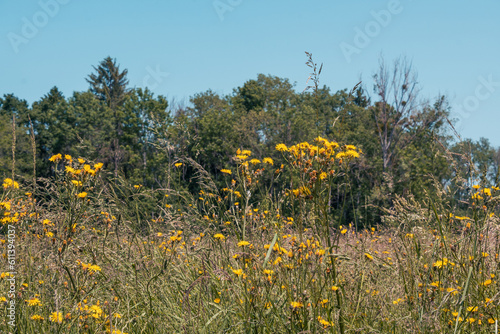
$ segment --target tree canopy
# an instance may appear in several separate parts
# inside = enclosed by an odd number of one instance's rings
[[[34,166],[38,178],[53,174],[48,159],[54,154],[61,153],[102,162],[115,178],[122,177],[128,182],[154,188],[169,186],[174,182],[195,192],[199,190],[194,181],[199,171],[191,166],[182,167],[182,180],[174,180],[170,172],[175,163],[192,160],[217,182],[223,183],[220,171],[228,166],[237,149],[250,149],[256,158],[270,157],[277,160],[280,155],[275,149],[276,145],[310,141],[319,136],[342,143],[356,143],[364,154],[353,167],[349,188],[329,205],[338,207],[350,203],[344,214],[347,221],[358,221],[362,224],[378,224],[384,208],[390,207],[395,196],[409,194],[422,201],[434,195],[430,187],[436,183],[446,187],[459,171],[472,176],[473,170],[465,170],[459,159],[470,159],[476,174],[483,182],[493,184],[498,181],[500,154],[498,149],[491,146],[487,139],[455,141],[449,135],[447,118],[449,107],[444,95],[428,102],[419,100],[416,75],[408,61],[399,58],[391,67],[382,62],[373,78],[374,96],[370,98],[366,89],[367,83],[333,93],[327,86],[319,87],[318,70],[312,62],[314,89],[300,92],[285,78],[261,74],[237,87],[227,97],[210,90],[193,95],[188,106],[170,106],[165,96],[156,96],[148,89],[128,87],[127,70],[121,70],[115,59],[108,57],[99,63],[88,77],[89,89],[66,97],[56,86],[32,105],[12,94],[5,94],[0,100],[0,174],[7,177],[14,173],[17,178],[31,179]],[[289,180],[269,180],[274,190],[287,189]],[[347,186],[339,183],[336,188]]]

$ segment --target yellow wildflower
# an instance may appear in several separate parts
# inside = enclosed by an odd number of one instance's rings
[[[100,266],[96,265],[91,265],[88,267],[89,271],[95,272],[100,271],[101,271],[101,270]]]
[[[62,323],[63,319],[63,315],[62,312],[53,312],[49,317],[50,321],[60,323]]]
[[[4,189],[11,188],[19,189],[19,184],[11,179],[9,178],[5,178],[3,184]]]
[[[359,157],[359,153],[357,151],[351,150],[349,150],[345,152],[345,155],[349,158],[357,158]]]
[[[486,286],[490,286],[488,285],[492,284],[492,281],[493,280],[489,279],[485,281],[480,285]]]
[[[41,301],[37,298],[32,298],[28,300],[24,300],[28,303],[28,306],[42,306],[42,305]]]
[[[238,277],[243,275],[243,271],[242,269],[238,269],[236,270],[232,270],[234,274],[236,274]]]
[[[65,166],[65,168],[66,172],[72,174],[76,174],[76,170],[73,167],[69,166]]]
[[[471,306],[467,308],[467,312],[476,312],[478,311],[478,307],[477,306],[473,307],[475,306]]]
[[[482,200],[480,199],[482,199],[482,195],[481,197],[478,193],[476,193],[472,195],[472,199]]]
[[[55,155],[53,155],[50,159],[49,157],[49,161],[54,162],[62,159],[62,155],[60,153]]]
[[[327,321],[320,316],[317,317],[319,318],[317,318],[320,323],[325,327],[323,328],[327,328],[333,326],[333,323]]]
[[[263,163],[267,163],[268,164],[273,165],[273,160],[271,158],[267,157],[263,159]]]
[[[78,187],[78,186],[82,186],[82,182],[80,181],[75,180],[71,180],[71,181],[73,184],[74,185]]]
[[[286,145],[284,144],[280,144],[276,145],[276,150],[282,152],[288,151],[288,149]]]
[[[296,301],[292,302],[291,303],[291,307],[294,309],[302,308],[303,306],[304,305],[300,302],[294,302]]]
[[[0,207],[3,207],[5,210],[10,211],[11,209],[11,203],[9,202],[0,202]]]
[[[89,308],[89,312],[90,312],[92,317],[97,319],[100,318],[103,313],[103,311],[100,307],[99,305],[93,305]]]
[[[433,265],[433,267],[435,267],[439,269],[443,268],[442,267],[447,265],[448,263],[448,259],[446,258],[444,258],[441,260],[436,261]]]

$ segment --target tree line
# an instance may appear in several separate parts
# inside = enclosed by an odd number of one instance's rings
[[[120,177],[132,185],[138,184],[153,189],[168,187],[183,187],[194,193],[200,190],[194,179],[200,165],[220,186],[224,183],[220,170],[231,166],[231,160],[237,149],[249,149],[256,158],[270,157],[278,163],[282,155],[274,149],[280,142],[288,146],[321,136],[342,143],[354,144],[362,150],[362,157],[353,164],[348,186],[345,182],[337,184],[338,196],[332,206],[339,207],[348,201],[349,207],[342,211],[346,221],[357,221],[365,225],[378,224],[383,211],[391,206],[397,196],[410,196],[423,201],[439,196],[436,186],[452,188],[452,181],[459,175],[467,180],[466,187],[477,181],[491,185],[498,185],[500,151],[483,138],[478,141],[467,139],[458,141],[451,136],[448,104],[445,96],[439,96],[433,101],[421,101],[418,94],[419,86],[411,64],[402,57],[389,65],[382,61],[371,82],[335,92],[320,84],[321,69],[308,53],[307,65],[311,68],[310,85],[304,92],[297,92],[287,78],[261,74],[233,90],[231,94],[222,96],[210,90],[193,95],[186,106],[170,104],[165,96],[156,96],[147,88],[130,88],[126,70],[121,70],[115,59],[107,57],[97,65],[87,79],[90,89],[65,97],[56,86],[32,105],[12,94],[5,94],[0,100],[0,175],[5,178],[13,176],[17,179],[47,178],[54,173],[50,156],[60,153],[102,162],[115,179]],[[270,180],[276,193],[290,186],[287,179]],[[174,164],[187,161],[195,162],[196,168],[186,162],[181,167],[181,179],[172,177]],[[465,190],[455,188],[451,200],[458,204]]]

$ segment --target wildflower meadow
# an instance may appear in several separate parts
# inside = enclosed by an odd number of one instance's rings
[[[4,264],[10,249],[15,249],[15,273],[5,267],[0,277],[2,332],[9,332],[9,304],[15,301],[15,322],[19,333],[420,333],[494,333],[498,325],[500,233],[496,213],[500,188],[476,185],[471,189],[467,208],[459,216],[450,210],[447,201],[420,203],[399,197],[384,217],[384,225],[360,229],[330,208],[333,180],[347,180],[353,162],[363,156],[362,150],[351,144],[342,144],[317,136],[311,143],[303,142],[290,146],[278,143],[275,148],[281,158],[255,158],[252,151],[242,148],[235,152],[223,173],[226,186],[218,187],[205,175],[200,175],[201,191],[195,196],[186,191],[167,188],[149,189],[140,184],[110,183],[106,181],[112,175],[101,163],[58,153],[50,157],[55,176],[36,183],[20,184],[7,177],[3,182],[0,203],[3,228]],[[285,178],[291,187],[274,194],[262,180]],[[180,160],[170,167],[173,178],[180,177],[181,169],[192,162]],[[15,241],[7,241],[7,226],[15,228]],[[8,295],[12,278],[16,288]],[[254,202],[254,194],[267,194]]]
[[[176,105],[144,88],[127,88],[126,73],[108,56],[87,79],[90,89],[67,98],[56,87],[31,106],[11,94],[0,98],[0,243],[2,247],[0,266],[0,332],[50,334],[263,333],[497,333],[500,314],[500,235],[499,218],[500,182],[499,153],[483,138],[477,142],[461,138],[453,126],[445,96],[418,104],[411,66],[403,58],[396,61],[392,71],[382,65],[374,79],[376,98],[368,96],[362,83],[335,93],[319,85],[320,66],[306,52],[310,87],[297,93],[287,79],[261,75],[224,97],[210,90],[193,96],[188,107]]]

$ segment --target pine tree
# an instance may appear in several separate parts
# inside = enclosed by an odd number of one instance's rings
[[[113,137],[110,144],[110,148],[113,155],[114,173],[116,178],[118,174],[120,160],[124,158],[122,150],[120,148],[120,138],[123,134],[122,120],[123,116],[123,112],[122,108],[130,92],[127,86],[129,82],[127,78],[128,71],[126,69],[121,72],[118,65],[116,64],[116,60],[109,57],[100,62],[99,66],[93,68],[97,73],[90,74],[87,81],[90,85],[90,90],[97,98],[105,103],[109,108],[111,112],[115,130]]]

